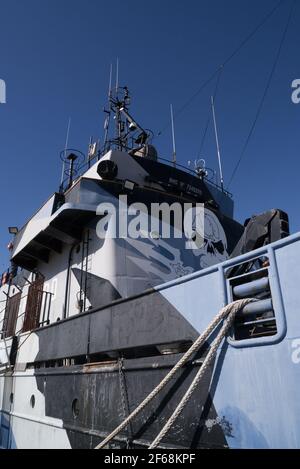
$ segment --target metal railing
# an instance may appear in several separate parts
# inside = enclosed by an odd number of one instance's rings
[[[52,301],[54,294],[46,291],[42,291],[41,308],[39,316],[40,321],[38,323],[38,327],[42,327],[50,324],[50,315],[51,311]],[[0,332],[0,341],[8,338],[6,335],[7,331],[3,329]],[[16,325],[19,319],[26,314],[26,311],[17,315],[16,320]],[[14,332],[14,335],[19,335],[23,330],[23,325],[19,330]],[[0,321],[0,326],[3,324],[6,318],[5,319],[5,315]],[[5,313],[6,307],[0,311],[0,314]],[[28,296],[28,294],[22,297],[21,300]]]
[[[45,291],[43,291],[42,294],[42,305],[41,307],[42,313],[40,316],[42,320],[39,323],[39,327],[50,324],[50,315],[51,309],[52,299],[54,295],[53,293]]]
[[[76,176],[74,182],[86,172],[92,165],[95,161],[99,161],[104,155],[103,151],[98,151],[94,156],[77,167],[76,168]],[[209,168],[205,168],[213,175],[211,177],[207,176],[204,176],[203,179],[210,184],[228,196],[232,198],[232,193],[226,190],[219,184],[213,180],[216,176],[216,171]],[[183,165],[176,163],[175,167],[194,176],[197,176],[195,169],[192,169]],[[174,167],[174,162],[165,158],[159,157],[158,156],[157,161]],[[68,177],[63,180],[61,185],[61,189],[66,190],[68,189],[63,189],[68,182],[69,178]],[[107,149],[107,152],[111,150],[113,149]]]

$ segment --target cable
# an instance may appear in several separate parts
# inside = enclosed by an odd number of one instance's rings
[[[234,58],[239,52],[252,38],[264,25],[274,14],[285,0],[280,0],[276,5],[263,19],[255,28],[240,44],[233,52],[210,76],[192,96],[187,101],[180,109],[176,112],[174,117],[177,118],[191,103],[202,91],[215,77],[220,71],[222,69]],[[170,126],[169,122],[160,132],[156,135],[159,136]]]
[[[253,134],[258,120],[263,107],[264,103],[272,82],[273,77],[275,73],[280,57],[283,45],[285,41],[287,34],[291,21],[296,2],[296,0],[293,0],[286,25],[284,30],[274,62],[261,100],[253,122],[239,158],[233,172],[227,187],[227,191],[228,190],[235,176],[248,147],[251,138]]]

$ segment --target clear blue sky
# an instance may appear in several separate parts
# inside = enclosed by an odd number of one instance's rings
[[[90,135],[103,138],[103,121],[102,108],[106,101],[110,63],[120,57],[120,84],[128,85],[133,96],[131,111],[142,125],[158,133],[169,121],[169,107],[172,102],[175,111],[181,108],[219,64],[223,62],[278,1],[271,0],[115,0],[110,2],[102,0],[0,0],[0,77],[7,83],[7,104],[0,106],[0,138],[2,207],[0,222],[0,270],[5,270],[7,259],[6,246],[10,238],[6,230],[9,225],[21,226],[53,191],[58,189],[61,169],[58,153],[64,146],[68,116],[72,117],[70,146],[86,151]],[[300,107],[291,103],[291,82],[300,76],[300,6],[298,1],[276,71],[253,136],[231,189],[234,194],[237,219],[241,221],[253,214],[275,207],[282,208],[289,213],[293,232],[300,229],[299,205],[300,139]],[[259,32],[224,69],[220,83],[216,106],[225,177],[228,181],[248,134],[266,84],[288,16],[292,0],[285,0],[275,14]],[[209,110],[209,101],[216,82],[211,82],[175,121],[178,159],[183,165],[197,157]],[[217,161],[213,133],[210,127],[202,154],[210,167],[217,168]],[[162,157],[171,157],[171,135],[169,127],[154,142]]]

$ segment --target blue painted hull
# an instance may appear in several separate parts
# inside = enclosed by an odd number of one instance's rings
[[[97,445],[152,390],[182,355],[178,353],[156,357],[149,347],[193,341],[207,326],[221,308],[233,300],[232,278],[228,274],[234,266],[257,259],[268,258],[267,268],[259,270],[255,275],[267,272],[276,327],[272,334],[259,334],[237,339],[233,334],[225,340],[219,350],[213,366],[176,425],[163,442],[163,447],[196,448],[206,447],[253,448],[300,448],[300,401],[298,397],[300,384],[300,267],[300,233],[258,250],[164,285],[136,297],[118,301],[109,307],[91,311],[34,332],[40,343],[34,366],[27,370],[1,375],[2,389],[17,389],[22,384],[25,393],[24,380],[36,381],[39,394],[45,399],[45,415],[35,415],[34,409],[25,409],[22,416],[17,411],[17,402],[9,403],[7,392],[2,395],[1,437],[3,446],[22,448],[31,446],[25,438],[25,429],[34,428],[39,432],[40,440],[32,442],[32,447],[60,447],[91,448]],[[202,352],[134,423],[130,434],[125,430],[113,444],[122,448],[130,438],[133,447],[147,447],[155,437],[182,397],[206,354],[211,338]],[[118,364],[113,358],[93,365],[75,363],[67,368],[58,361],[63,356],[84,357],[88,351],[93,356],[104,356],[106,350],[123,350],[125,355],[123,372],[128,396],[128,408],[124,409]],[[129,345],[144,356],[126,356]],[[68,439],[55,439],[51,432],[64,432]],[[78,415],[74,409],[75,396],[79,404]]]

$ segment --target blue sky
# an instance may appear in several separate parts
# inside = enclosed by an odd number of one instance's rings
[[[173,103],[175,114],[199,88],[203,83],[278,2],[274,0],[117,0],[111,2],[100,0],[0,0],[0,78],[5,80],[7,87],[7,103],[0,106],[0,140],[2,208],[0,222],[0,271],[4,270],[8,259],[6,247],[10,239],[7,230],[8,225],[21,226],[58,187],[61,170],[59,152],[64,146],[68,117],[72,118],[70,146],[86,151],[90,135],[103,139],[103,119],[102,108],[106,101],[110,63],[120,58],[120,83],[129,87],[133,97],[131,111],[141,125],[154,131],[155,135],[169,123],[169,106]],[[275,74],[255,130],[238,172],[230,188],[234,195],[237,220],[242,221],[252,215],[274,207],[281,208],[289,213],[293,232],[300,230],[300,218],[298,213],[300,160],[300,106],[291,102],[291,82],[300,76],[300,58],[298,47],[300,36],[300,6],[296,0],[296,6]],[[274,15],[224,69],[220,81],[216,107],[226,186],[238,159],[254,118],[274,61],[293,0],[285,0]],[[216,85],[213,80],[175,120],[178,160],[182,165],[197,157],[210,108],[210,97]],[[209,167],[218,168],[213,134],[211,125],[201,154]],[[170,125],[154,142],[161,156],[171,159],[172,147]]]

